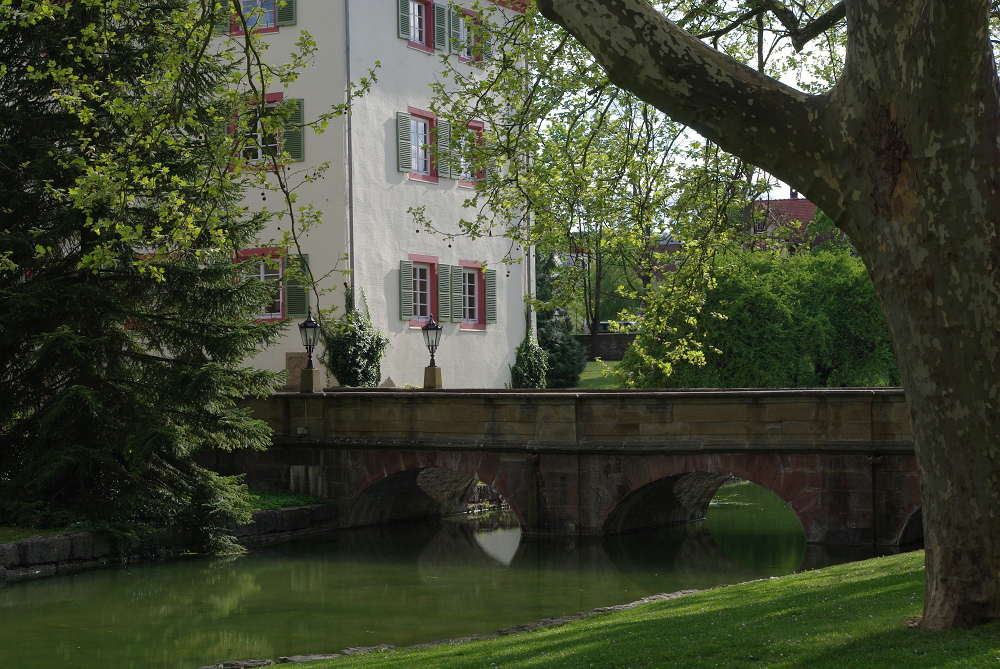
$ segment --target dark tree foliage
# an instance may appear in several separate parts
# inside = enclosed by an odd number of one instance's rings
[[[211,41],[211,7],[201,14],[188,0],[161,0],[127,4],[81,0],[66,2],[15,0],[0,8],[0,291],[0,524],[58,526],[74,523],[140,539],[166,524],[179,523],[199,531],[208,548],[224,547],[228,524],[248,517],[243,485],[196,466],[192,455],[201,448],[265,448],[270,430],[233,404],[247,394],[266,394],[275,382],[272,374],[242,366],[242,359],[276,335],[275,325],[254,322],[269,289],[258,281],[242,280],[242,267],[232,262],[235,250],[249,245],[260,224],[241,215],[239,190],[228,173],[224,135],[212,131],[224,123],[225,68],[203,48]]]
[[[349,285],[345,283],[345,314],[324,327],[321,332],[324,348],[319,360],[342,386],[359,387],[377,387],[381,380],[381,361],[389,341],[385,335],[376,329],[367,312],[367,304],[362,296],[365,309],[364,314],[355,307],[353,292]]]
[[[899,385],[899,375],[885,322],[875,298],[874,289],[861,261],[843,249],[786,255],[771,253],[742,253],[719,259],[711,273],[716,284],[707,290],[703,308],[693,328],[694,337],[700,342],[703,359],[682,358],[672,363],[670,374],[664,374],[662,368],[645,365],[631,348],[619,370],[640,387],[707,388],[853,387]],[[658,347],[664,352],[675,343],[674,337],[687,331],[681,322],[673,323],[678,327],[669,334],[644,332],[639,335],[646,347]]]
[[[562,311],[558,310],[544,321],[539,313],[538,336],[538,344],[547,353],[546,388],[571,388],[576,386],[586,365],[587,357],[585,347],[572,335],[572,324]]]

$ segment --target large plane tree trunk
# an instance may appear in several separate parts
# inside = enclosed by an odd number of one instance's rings
[[[1000,619],[1000,226],[1000,108],[995,67],[988,35],[988,0],[845,0],[848,28],[848,54],[843,75],[835,88],[823,96],[804,95],[729,59],[679,30],[642,0],[538,0],[543,13],[564,26],[595,54],[614,81],[720,144],[724,149],[755,163],[800,190],[847,231],[870,271],[891,332],[910,411],[920,475],[926,549],[926,595],[921,626],[928,629],[972,626]]]

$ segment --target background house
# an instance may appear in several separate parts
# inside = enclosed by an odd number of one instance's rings
[[[379,61],[378,82],[364,97],[354,102],[353,114],[336,119],[325,133],[317,134],[308,128],[298,134],[292,122],[278,140],[293,160],[282,172],[296,185],[297,206],[312,205],[323,212],[323,224],[312,228],[285,262],[260,262],[260,277],[282,282],[281,295],[262,317],[278,319],[289,316],[301,321],[308,308],[343,306],[343,282],[351,283],[359,305],[363,296],[375,326],[390,339],[381,374],[399,385],[421,385],[428,357],[419,328],[433,315],[445,327],[437,357],[446,387],[505,387],[515,350],[525,334],[524,296],[533,288],[530,255],[499,235],[473,240],[460,236],[449,239],[418,228],[408,210],[420,206],[440,231],[458,233],[463,204],[477,176],[457,166],[439,165],[427,146],[447,139],[448,127],[430,112],[431,87],[442,68],[441,56],[467,61],[472,68],[477,57],[461,46],[467,23],[476,17],[430,0],[288,0],[276,8],[274,0],[242,0],[245,12],[259,8],[256,26],[276,59],[292,51],[303,29],[315,39],[318,49],[314,63],[284,90],[271,92],[266,104],[291,104],[305,122],[345,100],[348,82],[356,81]],[[259,355],[253,364],[271,369],[289,369],[289,387],[294,387],[305,358],[295,326],[279,342]],[[306,261],[322,290],[336,290],[317,299],[285,276],[290,263]],[[245,197],[250,209],[276,208],[273,194],[252,192]],[[270,256],[282,250],[265,244],[244,254]],[[330,165],[320,180],[302,180],[324,162]],[[276,220],[263,236],[277,238],[286,220]],[[522,262],[504,265],[504,258]]]

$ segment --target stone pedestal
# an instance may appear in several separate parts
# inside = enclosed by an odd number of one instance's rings
[[[322,389],[322,382],[319,369],[313,368],[312,369],[306,368],[301,371],[301,376],[299,386],[299,393],[309,393],[320,392]]]
[[[442,375],[441,368],[436,366],[425,366],[424,383],[424,389],[438,389],[443,387],[442,380]]]

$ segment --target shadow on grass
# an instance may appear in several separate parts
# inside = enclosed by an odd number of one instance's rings
[[[351,667],[412,667],[449,669],[481,667],[568,669],[746,667],[830,669],[857,667],[1000,667],[1000,624],[969,631],[929,633],[908,629],[905,619],[920,614],[923,586],[922,553],[868,561],[815,572],[718,589],[670,601],[650,604],[630,611],[601,614],[557,628],[549,628],[513,636],[426,649],[379,653],[310,666]]]

